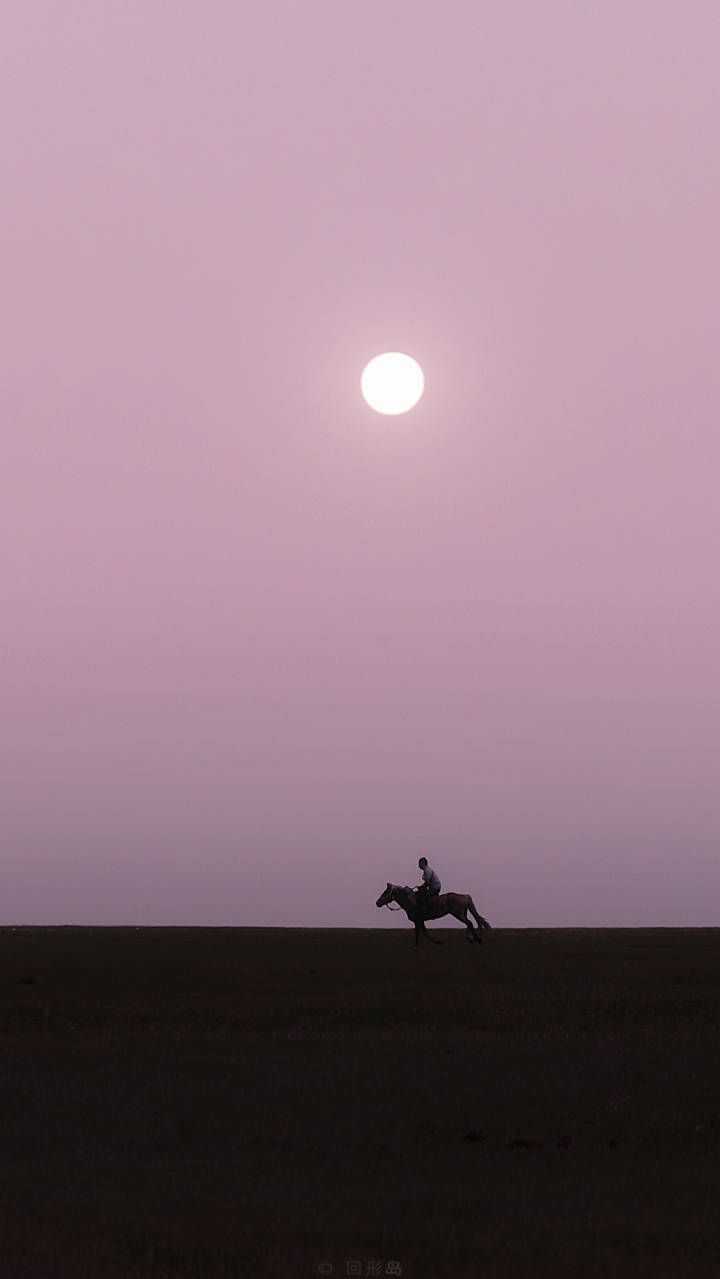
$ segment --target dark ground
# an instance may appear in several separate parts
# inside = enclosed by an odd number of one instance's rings
[[[260,1276],[400,1274],[406,1279],[468,1279],[472,1276],[720,1276],[720,930],[495,930],[480,947],[466,944],[463,929],[433,927],[446,944],[415,951],[411,930],[0,928],[1,1274],[11,1279]]]

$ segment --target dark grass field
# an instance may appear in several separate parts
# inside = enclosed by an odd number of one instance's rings
[[[409,931],[149,928],[0,928],[0,1003],[2,1176],[0,1260],[2,1276],[87,1279],[401,1274],[406,1279],[486,1276],[720,1276],[720,930],[494,930],[480,947],[466,944],[461,926],[433,931],[445,944],[416,951]]]

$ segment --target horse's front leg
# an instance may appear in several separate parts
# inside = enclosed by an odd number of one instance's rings
[[[425,939],[437,945],[442,944],[441,940],[434,937],[431,931],[426,928],[425,921],[421,919],[419,922],[419,926]]]

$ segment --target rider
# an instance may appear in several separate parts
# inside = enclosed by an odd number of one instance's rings
[[[422,872],[422,883],[415,889],[417,902],[421,912],[425,913],[431,903],[431,899],[439,894],[441,890],[441,882],[435,870],[429,864],[425,856],[419,858],[418,865]]]

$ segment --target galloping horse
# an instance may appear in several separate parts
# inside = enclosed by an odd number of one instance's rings
[[[388,881],[386,888],[376,902],[376,907],[383,907],[394,901],[403,909],[415,927],[415,941],[418,945],[421,934],[440,944],[425,928],[425,920],[441,918],[450,914],[465,925],[467,930],[466,937],[468,941],[482,942],[481,929],[488,929],[492,926],[477,912],[471,895],[448,892],[430,898],[423,912],[419,910],[414,890],[408,886],[393,885]],[[476,920],[477,928],[472,923],[469,914]]]

